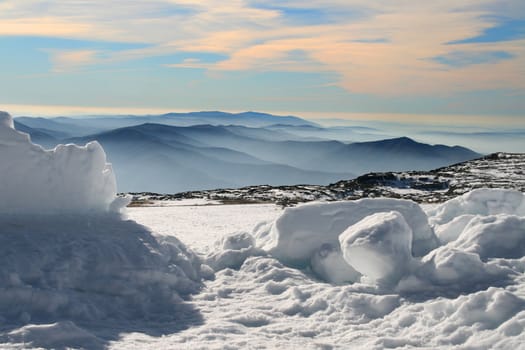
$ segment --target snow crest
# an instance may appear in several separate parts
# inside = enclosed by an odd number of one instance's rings
[[[29,135],[16,131],[13,127],[13,119],[8,113],[0,112],[0,195],[2,199],[0,203],[0,214],[63,214],[93,212],[117,212],[127,205],[128,199],[116,197],[117,189],[115,178],[111,165],[106,162],[106,156],[101,146],[96,142],[91,142],[82,147],[74,145],[60,145],[52,150],[45,150],[41,147],[30,143]]]

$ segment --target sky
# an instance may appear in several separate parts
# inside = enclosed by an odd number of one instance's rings
[[[505,125],[525,128],[525,0],[265,0],[199,1],[177,0],[71,0],[65,1],[39,0],[0,0],[0,62],[2,81],[0,85],[0,108],[15,114],[45,115],[103,113],[147,113],[208,110],[239,111],[251,110],[316,118],[371,118],[388,121],[415,121],[434,123]]]

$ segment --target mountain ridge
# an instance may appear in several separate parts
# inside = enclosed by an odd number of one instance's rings
[[[91,141],[100,141],[106,152],[108,161],[112,163],[122,191],[149,191],[174,193],[183,191],[209,189],[221,187],[240,187],[260,184],[279,185],[292,185],[298,183],[309,183],[324,185],[343,179],[352,178],[371,171],[400,170],[404,169],[427,170],[455,162],[479,157],[477,153],[464,148],[424,144],[407,137],[401,137],[367,142],[347,143],[336,140],[311,140],[292,135],[286,131],[235,125],[223,125],[201,124],[189,126],[180,126],[155,123],[149,120],[145,123],[106,130],[91,134],[59,139],[45,133],[46,119],[37,119],[37,128],[33,129],[22,123],[24,119],[16,121],[18,127],[31,134],[36,142],[50,148],[59,143],[71,143],[84,144]],[[78,125],[70,128],[79,134]],[[59,122],[54,121],[46,126],[53,126]],[[89,125],[88,130],[96,129],[94,125]]]
[[[514,189],[525,193],[525,153],[508,153],[498,152],[472,160],[449,165],[428,171],[414,171],[369,173],[350,180],[342,180],[325,186],[309,185],[279,186],[252,186],[234,189],[219,189],[207,191],[184,192],[173,194],[139,193],[132,193],[133,199],[133,205],[141,205],[153,201],[159,201],[189,199],[203,199],[217,201],[224,203],[274,203],[286,206],[313,201],[326,201],[349,200],[372,197],[382,197],[408,199],[421,203],[440,203],[477,188],[495,188]]]

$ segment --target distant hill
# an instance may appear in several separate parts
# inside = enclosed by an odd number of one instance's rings
[[[101,143],[114,167],[121,191],[145,190],[150,191],[175,192],[183,190],[239,186],[263,183],[267,184],[328,183],[344,177],[354,177],[354,173],[336,173],[327,171],[303,169],[280,163],[258,158],[249,153],[226,147],[217,146],[219,140],[227,140],[231,143],[244,141],[246,145],[256,143],[262,146],[268,142],[236,135],[224,128],[211,126],[177,127],[153,124],[143,124],[79,138],[72,138],[64,141],[82,144],[94,140]]]
[[[19,117],[15,119],[26,126],[37,129],[47,129],[62,132],[66,134],[70,137],[78,137],[119,128],[139,125],[147,123],[151,123],[175,126],[190,126],[206,124],[211,125],[237,125],[251,127],[264,127],[276,124],[291,126],[318,126],[317,124],[298,117],[290,116],[277,116],[269,114],[256,112],[231,113],[216,111],[204,111],[202,112],[176,113],[170,113],[159,115],[100,115],[80,117],[30,118],[32,117]]]
[[[376,130],[350,127],[326,129],[295,117],[281,117],[252,112],[236,114],[217,112],[198,112],[182,114],[170,114],[159,116],[140,116],[77,118],[16,118],[16,127],[20,130],[29,133],[35,142],[49,148],[59,143],[71,143],[84,144],[95,139],[103,145],[109,160],[113,164],[121,191],[150,191],[171,193],[199,189],[207,189],[265,184],[274,185],[316,184],[323,185],[343,179],[350,179],[367,172],[405,169],[426,170],[479,157],[477,153],[459,146],[430,145],[418,142],[406,137],[351,143],[309,136],[308,132],[324,135],[362,132],[374,132]],[[171,120],[198,120],[214,121],[212,123],[184,126],[169,125]],[[223,125],[217,122],[232,122],[245,123],[258,122],[273,123],[278,119],[280,123],[262,127],[231,124]],[[164,123],[156,123],[151,121],[160,119]],[[283,122],[296,123],[298,125],[287,125]]]

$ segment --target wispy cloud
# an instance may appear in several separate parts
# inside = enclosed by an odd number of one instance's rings
[[[473,37],[451,42],[448,44],[460,44],[483,43],[491,43],[521,39],[525,39],[525,20],[520,19],[496,18],[497,24],[483,30],[480,34]]]
[[[525,7],[522,0],[464,0],[459,3],[453,0],[433,1],[405,0],[393,2],[389,0],[315,0],[305,1],[291,0],[275,1],[236,0],[230,1],[204,0],[197,2],[186,0],[89,1],[7,0],[0,4],[0,36],[41,36],[112,42],[141,43],[143,47],[114,50],[103,48],[84,48],[72,50],[49,50],[55,72],[71,71],[92,64],[101,65],[153,57],[186,53],[189,57],[161,65],[173,68],[200,68],[211,72],[256,71],[326,72],[337,78],[332,82],[349,92],[384,95],[441,94],[479,89],[525,89],[525,78],[522,63],[525,59],[525,21]],[[192,59],[200,54],[219,54],[222,59],[212,60]],[[461,44],[461,49],[451,51],[450,43]],[[443,65],[456,68],[444,71]]]
[[[77,50],[73,51],[58,51],[52,53],[53,71],[58,72],[65,72],[73,70],[92,64],[96,61],[97,57],[97,51],[93,50]]]
[[[499,62],[505,60],[511,59],[515,56],[507,52],[503,51],[453,51],[444,55],[432,57],[431,60],[440,64],[455,68],[460,68],[472,65],[481,64],[490,64]]]

